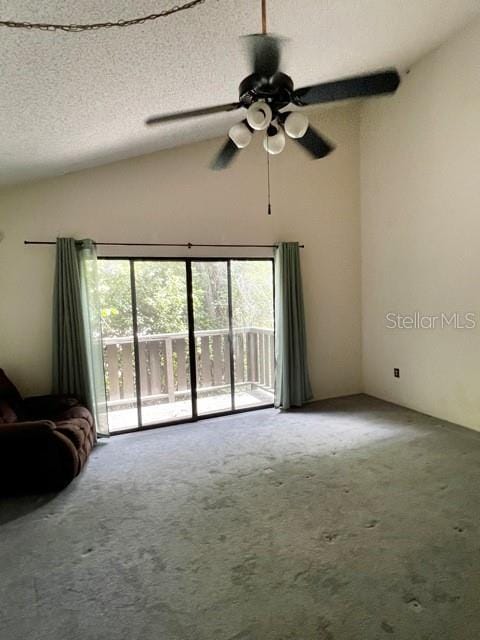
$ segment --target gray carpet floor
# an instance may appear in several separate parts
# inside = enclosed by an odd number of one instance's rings
[[[363,395],[312,404],[307,409],[285,414],[265,410],[114,438],[96,448],[84,473],[59,496],[3,500],[0,504],[0,636],[1,640],[382,640],[478,640],[480,636],[480,434]]]

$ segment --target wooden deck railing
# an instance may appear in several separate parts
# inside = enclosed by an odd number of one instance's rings
[[[143,399],[174,401],[176,397],[185,395],[190,387],[188,333],[170,333],[138,336],[139,348],[140,386]],[[235,383],[271,390],[274,384],[274,345],[273,330],[253,327],[233,329]],[[195,332],[197,385],[199,393],[230,386],[229,331],[225,330],[199,331]],[[136,401],[133,336],[104,338],[104,357],[109,405],[114,406]]]

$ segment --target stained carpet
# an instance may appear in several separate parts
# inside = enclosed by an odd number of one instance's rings
[[[336,640],[478,640],[480,636],[480,497],[480,434],[363,395],[312,404],[307,409],[285,414],[266,410],[137,434],[117,436],[96,448],[83,475],[57,496],[3,500],[0,505],[0,638],[4,640]]]

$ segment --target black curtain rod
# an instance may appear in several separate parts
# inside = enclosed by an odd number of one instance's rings
[[[98,246],[130,246],[153,247],[184,247],[190,249],[194,247],[205,247],[243,248],[278,248],[277,244],[272,245],[264,244],[207,244],[185,243],[136,243],[114,242],[95,242],[94,244]],[[56,245],[56,241],[35,241],[25,240],[24,245]],[[305,248],[303,244],[298,247]]]

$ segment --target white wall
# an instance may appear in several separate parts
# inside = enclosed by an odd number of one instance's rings
[[[480,25],[478,21],[411,69],[395,97],[388,101],[372,101],[363,108],[361,118],[363,363],[364,390],[370,394],[480,430],[480,247]],[[428,314],[476,311],[478,324],[476,330],[387,330],[384,315],[389,312],[409,313],[416,311]],[[393,378],[393,367],[400,367],[401,379]]]
[[[54,248],[46,246],[23,246],[24,239],[50,240],[58,236],[91,237],[97,241],[239,243],[271,243],[281,240],[299,240],[307,245],[302,254],[311,376],[316,399],[358,392],[361,388],[359,162],[359,120],[357,107],[347,106],[318,112],[315,116],[317,126],[339,146],[329,159],[313,162],[292,142],[280,156],[271,159],[273,216],[266,216],[266,173],[265,154],[260,152],[259,140],[241,155],[230,170],[218,173],[209,171],[208,163],[222,141],[217,140],[179,148],[53,179],[19,186],[0,192],[0,231],[5,235],[0,247],[0,364],[25,393],[41,393],[50,391],[51,309],[54,257]],[[195,250],[191,255],[212,255]],[[147,255],[146,250],[137,250],[136,255]],[[235,255],[257,255],[243,251]],[[148,255],[169,255],[158,251]]]

